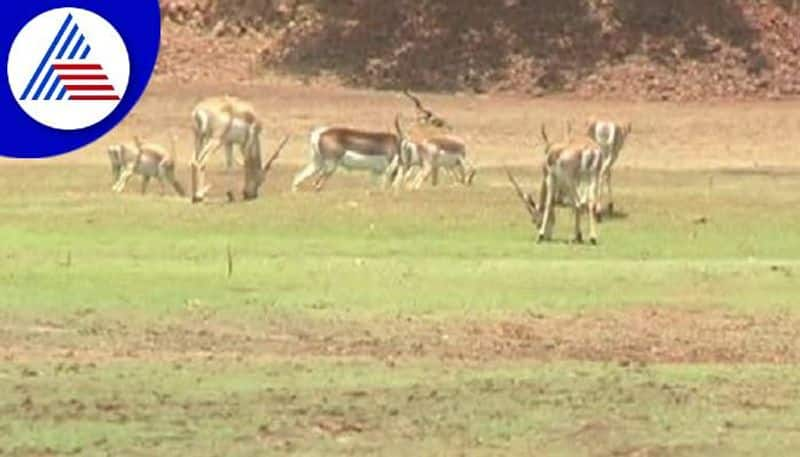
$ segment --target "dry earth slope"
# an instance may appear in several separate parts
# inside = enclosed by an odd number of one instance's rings
[[[425,1],[333,0],[324,2],[307,0],[163,0],[165,21],[164,46],[157,76],[162,79],[244,81],[277,72],[299,80],[329,80],[355,86],[391,89],[406,87],[436,91],[521,92],[536,95],[564,92],[592,98],[671,100],[778,98],[800,94],[800,10],[797,0],[557,0]]]

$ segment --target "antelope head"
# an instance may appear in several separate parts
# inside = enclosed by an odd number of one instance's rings
[[[252,200],[258,198],[259,190],[272,166],[288,142],[290,137],[287,134],[268,160],[262,165],[260,141],[257,139],[252,142],[245,156],[244,169],[244,179],[243,198],[246,200]]]
[[[417,123],[421,125],[430,125],[437,128],[441,128],[450,130],[453,128],[444,119],[429,109],[425,107],[421,100],[406,89],[402,93],[413,102],[417,111]]]

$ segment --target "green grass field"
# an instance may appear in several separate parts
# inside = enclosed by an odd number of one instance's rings
[[[324,193],[285,193],[292,170],[279,166],[260,200],[250,204],[192,206],[177,197],[138,196],[134,182],[124,196],[111,195],[105,166],[25,166],[5,163],[0,191],[0,455],[547,455],[684,456],[791,455],[800,449],[800,319],[797,315],[800,267],[799,174],[622,170],[618,175],[618,206],[627,216],[602,223],[599,247],[534,243],[533,230],[499,170],[484,170],[472,190],[449,187],[399,195],[365,190],[363,177],[340,175]],[[561,211],[556,236],[570,238],[570,215]],[[232,274],[228,274],[228,249],[232,254]]]
[[[358,177],[339,179],[340,188],[327,193],[291,195],[277,189],[289,176],[279,172],[264,198],[252,204],[191,206],[178,199],[138,195],[134,190],[117,197],[94,183],[106,183],[105,169],[91,168],[91,175],[77,176],[75,170],[52,168],[36,169],[42,190],[14,189],[0,208],[3,265],[1,271],[8,311],[63,314],[83,309],[140,312],[147,316],[178,312],[187,302],[196,301],[237,316],[266,306],[285,313],[346,314],[351,318],[392,313],[422,314],[448,319],[460,313],[494,316],[518,312],[555,313],[615,309],[638,305],[723,308],[738,311],[791,311],[798,292],[793,275],[780,272],[797,268],[800,257],[800,236],[796,233],[797,176],[751,175],[646,172],[624,177],[625,187],[619,199],[627,216],[602,225],[600,247],[576,246],[563,242],[571,238],[571,214],[562,210],[556,235],[562,242],[536,246],[532,227],[499,172],[487,171],[478,187],[466,191],[452,187],[425,192],[396,195],[362,190]],[[233,254],[233,276],[227,277],[227,247]],[[83,192],[73,186],[82,179],[94,187]]]

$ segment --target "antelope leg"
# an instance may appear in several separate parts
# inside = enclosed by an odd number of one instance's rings
[[[142,184],[141,191],[142,195],[146,194],[147,188],[151,178],[150,176],[143,176],[142,179]]]
[[[313,161],[305,166],[298,174],[294,177],[292,185],[292,191],[296,192],[303,183],[309,179],[320,173],[321,169],[319,167],[317,162]]]
[[[116,183],[112,188],[112,190],[118,193],[122,192],[134,173],[134,165],[130,164],[123,169]]]

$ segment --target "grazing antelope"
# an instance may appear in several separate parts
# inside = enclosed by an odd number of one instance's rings
[[[413,188],[419,189],[424,181],[430,176],[435,187],[438,183],[438,172],[441,167],[455,177],[456,181],[466,185],[470,185],[476,172],[474,168],[467,158],[467,150],[465,141],[461,137],[451,134],[452,127],[442,118],[424,106],[420,99],[412,94],[408,90],[404,90],[404,95],[414,102],[417,112],[416,123],[409,129],[408,136],[401,126],[399,116],[395,119],[395,124],[398,135],[404,140],[405,147],[402,152],[403,175],[398,178],[400,182],[409,181],[419,168]]]
[[[292,184],[292,191],[296,192],[303,183],[313,177],[317,177],[313,188],[319,192],[339,166],[351,170],[370,171],[375,177],[383,175],[383,187],[387,186],[390,180],[399,169],[401,141],[397,135],[390,133],[365,131],[342,127],[321,127],[313,130],[310,135],[310,163],[297,173]]]
[[[242,196],[246,200],[257,198],[259,189],[264,180],[265,174],[269,167],[262,167],[261,146],[261,136],[262,127],[254,108],[250,104],[235,97],[225,96],[205,99],[196,106],[192,113],[195,142],[194,160],[192,164],[192,202],[201,202],[211,187],[205,184],[205,173],[208,157],[221,148],[225,147],[225,159],[227,179],[227,196],[230,201],[234,200],[233,192],[234,180],[233,168],[234,162],[234,146],[238,147],[244,159],[245,173],[245,182]],[[273,157],[276,158],[285,143],[285,141]],[[266,164],[271,166],[272,159]]]
[[[466,157],[466,144],[460,137],[448,134],[424,134],[418,125],[411,134],[407,136],[401,125],[398,117],[395,123],[397,132],[404,142],[401,162],[404,169],[396,182],[407,182],[417,173],[412,187],[419,190],[423,184],[430,176],[435,187],[438,183],[438,172],[440,167],[452,175],[457,182],[470,186],[476,173],[475,169]]]
[[[575,217],[574,242],[583,243],[580,217],[585,211],[589,216],[589,239],[592,244],[597,244],[597,193],[604,154],[601,146],[591,139],[572,140],[559,143],[552,143],[547,136],[545,128],[543,125],[541,133],[545,146],[545,158],[541,188],[538,202],[530,195],[523,192],[509,171],[509,178],[538,228],[538,241],[541,242],[552,239],[552,233],[555,220],[555,206],[567,206],[573,208]]]
[[[611,178],[612,168],[618,158],[628,136],[632,131],[632,125],[630,122],[622,123],[603,121],[598,121],[593,119],[587,122],[587,135],[603,148],[604,156],[600,174],[601,180],[600,191],[604,190],[602,184],[605,183],[605,189],[608,195],[608,212],[613,213],[614,207]]]
[[[172,147],[169,153],[162,146],[152,143],[142,144],[136,137],[133,144],[129,143],[113,145],[107,151],[111,164],[114,183],[112,189],[116,192],[122,192],[130,179],[135,174],[142,176],[142,185],[141,192],[145,195],[150,179],[157,178],[161,187],[161,194],[165,193],[165,181],[170,184],[178,195],[185,196],[185,192],[175,175],[175,146],[174,139],[172,139]]]

